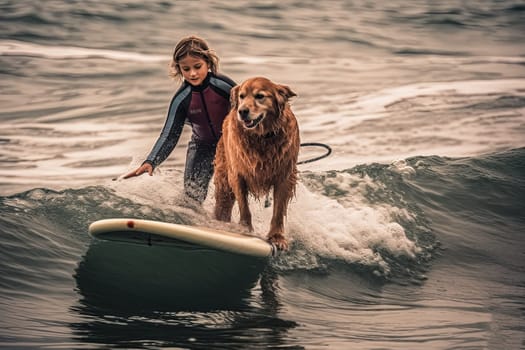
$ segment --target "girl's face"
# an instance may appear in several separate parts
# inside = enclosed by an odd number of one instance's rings
[[[208,66],[207,62],[203,59],[195,56],[188,55],[183,58],[179,60],[178,64],[182,75],[185,80],[190,84],[194,86],[199,86],[203,82],[206,77],[208,73]]]

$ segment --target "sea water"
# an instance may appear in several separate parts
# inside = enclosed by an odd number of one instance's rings
[[[156,348],[455,349],[525,349],[525,265],[524,255],[525,193],[525,7],[520,1],[280,1],[4,1],[0,7],[0,348],[63,348]],[[220,70],[237,82],[260,75],[289,86],[299,95],[290,102],[300,124],[301,141],[329,144],[333,152],[328,158],[299,166],[299,183],[285,222],[291,250],[267,262],[209,251],[199,253],[198,259],[180,251],[97,241],[87,235],[90,222],[107,217],[132,217],[198,225],[221,226],[212,219],[214,186],[202,207],[184,201],[182,181],[189,127],[169,159],[153,175],[124,180],[118,177],[141,164],[162,128],[169,102],[179,83],[169,80],[167,67],[176,41],[192,33],[204,37],[220,57]],[[265,237],[272,211],[261,202],[251,200],[256,235]],[[302,147],[300,161],[321,155],[324,149]],[[242,230],[235,222],[223,228]]]

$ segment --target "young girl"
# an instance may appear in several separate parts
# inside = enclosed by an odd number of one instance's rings
[[[184,188],[187,195],[201,203],[205,200],[209,183],[213,174],[213,164],[217,143],[222,133],[222,124],[231,107],[229,101],[231,88],[236,85],[234,81],[227,77],[218,73],[218,57],[209,47],[205,40],[195,36],[191,36],[183,39],[176,45],[170,67],[170,76],[183,79],[182,85],[175,94],[171,101],[168,112],[167,119],[159,137],[148,156],[141,166],[124,176],[124,179],[141,175],[146,172],[151,176],[155,167],[162,163],[170,154],[176,146],[185,123],[192,126],[192,136],[188,145],[186,163],[184,175]]]

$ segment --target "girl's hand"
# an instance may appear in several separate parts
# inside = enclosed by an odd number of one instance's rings
[[[149,163],[145,163],[139,167],[135,170],[127,174],[123,177],[123,179],[127,179],[132,177],[139,176],[146,172],[151,176],[153,175],[153,168],[151,164]]]

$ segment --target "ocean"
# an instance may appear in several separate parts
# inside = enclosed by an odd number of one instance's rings
[[[525,349],[525,4],[515,0],[416,1],[412,0],[244,1],[2,0],[0,10],[0,349]],[[290,87],[299,95],[290,102],[299,122],[302,142],[324,143],[333,150],[329,157],[299,166],[299,185],[289,208],[285,226],[291,250],[271,260],[251,259],[210,250],[199,253],[94,240],[86,230],[92,221],[113,217],[130,217],[216,227],[225,227],[212,219],[214,186],[201,208],[184,201],[182,181],[189,126],[171,156],[153,175],[124,180],[118,178],[141,163],[152,147],[164,123],[169,102],[179,83],[168,78],[168,64],[178,39],[193,34],[205,38],[220,57],[220,71],[238,82],[253,76],[264,76]],[[271,209],[252,199],[255,234],[263,238],[268,228]],[[324,153],[323,148],[303,147],[298,158],[306,160]]]

